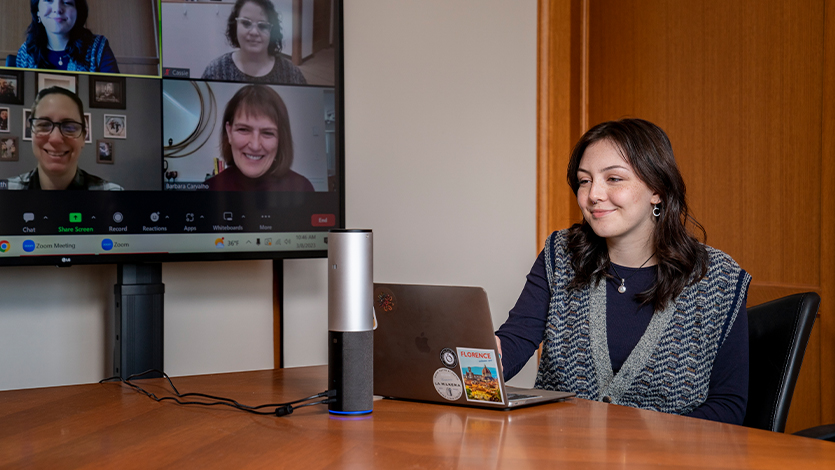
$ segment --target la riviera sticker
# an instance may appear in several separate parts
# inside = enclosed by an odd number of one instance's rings
[[[494,350],[462,348],[457,348],[458,356],[466,394],[466,399],[471,402],[504,403],[500,384],[498,378],[498,368]]]

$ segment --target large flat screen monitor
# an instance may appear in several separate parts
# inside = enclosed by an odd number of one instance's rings
[[[0,67],[0,265],[57,265],[239,259],[265,259],[326,256],[327,230],[344,227],[343,130],[341,0],[118,0],[35,0],[31,2],[3,1],[0,10],[4,23],[20,25],[0,33],[6,67]]]

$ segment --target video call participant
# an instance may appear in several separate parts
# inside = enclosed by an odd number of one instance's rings
[[[26,32],[26,40],[17,53],[16,66],[20,68],[31,68],[110,73],[119,73],[119,69],[114,55],[105,37],[93,34],[85,25],[89,12],[86,0],[30,0],[31,22]]]
[[[496,333],[506,380],[516,374],[542,342],[542,354],[535,387],[576,392],[582,398],[741,425],[745,414],[748,394],[748,335],[746,302],[750,276],[727,254],[698,242],[685,226],[689,221],[704,234],[704,228],[689,215],[685,197],[685,187],[666,134],[652,123],[637,118],[602,123],[589,130],[576,145],[569,161],[567,177],[583,216],[582,223],[551,234],[527,278],[523,292],[505,322]]]
[[[38,162],[37,167],[29,172],[7,180],[9,190],[34,190],[38,189],[51,190],[102,190],[106,191],[123,190],[121,186],[90,174],[78,168],[78,158],[85,144],[84,140],[87,132],[83,117],[84,113],[82,101],[71,91],[58,87],[50,87],[42,90],[37,94],[32,110],[30,125],[32,136],[32,150]]]
[[[221,154],[227,168],[206,181],[210,190],[224,191],[314,191],[313,186],[308,179],[290,169],[293,159],[293,145],[288,112],[282,99],[273,89],[262,85],[249,85],[238,90],[228,103],[224,112],[223,119],[224,124],[221,135]]]
[[[282,34],[278,15],[271,0],[237,0],[227,21],[226,36],[229,42],[237,50],[225,54],[213,60],[206,68],[202,75],[202,79],[257,83],[306,84],[306,80],[300,70],[288,60],[281,56]]]

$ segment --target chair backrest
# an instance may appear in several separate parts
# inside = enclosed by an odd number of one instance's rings
[[[752,307],[748,309],[750,363],[749,392],[746,415],[744,421],[745,426],[780,432],[784,431],[794,389],[813,324],[819,307],[820,297],[817,293],[809,292],[788,296]]]
[[[16,67],[16,55],[12,54],[8,54],[6,58],[5,65],[7,67]]]

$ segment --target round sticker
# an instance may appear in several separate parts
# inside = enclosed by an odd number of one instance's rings
[[[440,354],[440,360],[446,367],[450,368],[454,368],[458,365],[458,361],[456,353],[452,349],[448,348],[444,348]]]
[[[396,302],[394,296],[388,289],[382,288],[375,292],[374,300],[375,306],[379,309],[380,313],[384,313],[391,312],[396,308]]]
[[[451,370],[445,368],[441,368],[436,370],[433,377],[433,384],[437,392],[445,399],[451,401],[458,400],[462,395],[463,391],[463,387],[461,382],[457,375]]]

